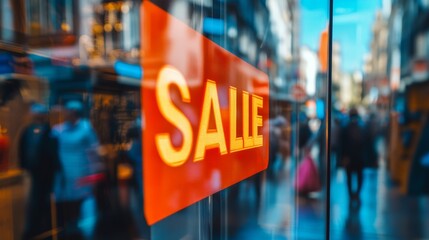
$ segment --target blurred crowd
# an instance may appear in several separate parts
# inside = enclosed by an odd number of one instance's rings
[[[97,224],[103,225],[104,216],[125,212],[120,206],[129,207],[130,196],[134,196],[137,204],[140,217],[145,227],[142,205],[142,175],[141,132],[140,121],[137,119],[134,125],[127,131],[128,145],[116,156],[118,160],[113,167],[107,162],[106,150],[101,147],[96,133],[90,121],[83,117],[84,107],[81,101],[71,100],[66,103],[59,112],[63,121],[53,126],[49,124],[49,112],[47,107],[38,103],[31,104],[30,113],[33,121],[22,131],[19,143],[19,152],[20,166],[28,172],[31,180],[31,184],[26,213],[26,221],[23,239],[47,238],[58,236],[62,239],[83,239],[83,235],[78,223],[82,216],[82,205],[87,198],[94,197],[97,211]],[[134,193],[127,193],[122,199],[118,186],[122,179],[126,182]],[[135,234],[139,234],[137,229]]]

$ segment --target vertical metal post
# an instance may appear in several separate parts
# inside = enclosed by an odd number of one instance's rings
[[[221,236],[220,239],[223,240],[228,240],[228,196],[228,189],[226,189],[222,191],[221,190],[220,195],[221,195],[220,200],[221,220],[220,225],[221,226],[220,231],[221,231],[220,236]]]
[[[207,199],[207,205],[208,209],[207,210],[208,213],[206,217],[207,217],[207,224],[208,230],[207,232],[208,238],[205,239],[212,240],[213,238],[213,223],[214,225],[213,216],[214,216],[213,211],[213,195],[210,195]]]
[[[203,202],[204,200],[197,202],[198,216],[198,239],[203,239],[203,219],[204,221],[203,212],[204,212],[203,207]]]
[[[329,16],[328,39],[328,65],[327,92],[326,125],[325,133],[326,141],[325,151],[327,164],[325,173],[326,175],[326,200],[325,204],[326,208],[325,239],[330,239],[330,229],[331,213],[330,206],[331,194],[331,154],[330,150],[331,142],[331,124],[332,102],[332,53],[333,19],[333,8],[334,0],[329,0]]]

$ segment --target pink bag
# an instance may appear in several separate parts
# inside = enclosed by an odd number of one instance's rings
[[[311,156],[307,155],[299,165],[297,171],[295,178],[295,188],[298,193],[302,194],[306,194],[312,192],[318,191],[321,189],[321,185],[318,171],[315,165]]]

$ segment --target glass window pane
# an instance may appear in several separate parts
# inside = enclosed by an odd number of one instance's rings
[[[428,149],[427,96],[422,93],[427,91],[427,45],[427,18],[428,14],[427,1],[334,1],[334,21],[332,61],[332,93],[333,97],[331,138],[332,162],[333,166],[331,181],[332,196],[331,205],[331,235],[333,239],[361,238],[416,239],[428,237],[426,216],[428,199],[428,171],[424,164]]]
[[[7,0],[1,2],[0,67],[0,211],[0,239],[56,238],[61,239],[321,239],[326,238],[327,208],[327,131],[329,54],[329,1],[261,0],[176,0],[172,1],[108,0],[75,1],[67,0]]]

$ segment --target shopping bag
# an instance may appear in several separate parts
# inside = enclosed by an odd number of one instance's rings
[[[103,173],[95,173],[79,178],[76,185],[80,186],[78,187],[95,185],[106,180],[106,175]]]
[[[79,187],[88,186],[95,186],[107,180],[105,165],[102,157],[99,155],[97,146],[90,146],[86,151],[88,163],[88,166],[90,170],[90,173],[85,176],[81,177],[77,180],[77,184]]]
[[[311,156],[307,155],[302,161],[299,165],[296,173],[295,180],[295,188],[297,192],[301,194],[305,194],[313,192],[318,191],[321,189],[321,185],[318,171]]]

